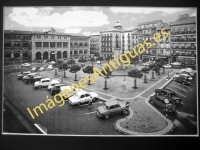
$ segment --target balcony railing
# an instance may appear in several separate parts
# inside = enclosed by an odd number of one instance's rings
[[[191,49],[194,49],[192,50],[196,49],[196,46],[192,46]]]
[[[196,38],[189,38],[188,41],[193,42],[197,41],[196,40]]]

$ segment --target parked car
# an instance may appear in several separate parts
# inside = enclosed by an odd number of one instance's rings
[[[31,69],[31,72],[35,72],[37,69],[38,68],[34,67]]]
[[[149,100],[149,102],[153,105],[155,105],[160,108],[165,112],[171,112],[176,111],[177,106],[174,104],[170,103],[168,98],[166,96],[162,95],[158,96],[151,96]]]
[[[47,63],[51,64],[55,64],[55,62],[53,61],[51,61]]]
[[[76,92],[76,94],[69,98],[69,101],[70,105],[81,105],[79,104],[83,103],[96,100],[98,98],[98,94],[94,92],[88,92],[81,90],[83,91],[80,91]]]
[[[171,68],[171,65],[167,64],[162,66],[165,68]]]
[[[28,67],[32,66],[28,63],[20,64],[24,67]]]
[[[34,75],[36,76],[31,76],[25,80],[25,83],[30,83],[28,84],[32,83],[36,83],[34,82],[39,81],[44,78],[45,77],[43,77],[40,75]]]
[[[53,70],[53,66],[51,65],[50,64],[47,68],[47,70]]]
[[[30,71],[25,71],[27,72],[21,72],[18,74],[17,75],[18,79],[21,79],[24,78],[22,77],[31,73]]]
[[[196,73],[197,72],[191,69],[185,68],[187,69],[182,69],[178,72],[182,73],[186,73],[192,76],[193,77],[194,77]]]
[[[44,67],[40,67],[38,71],[44,71],[46,69]]]
[[[147,67],[144,67],[140,70],[143,72],[149,72],[150,70],[151,69]]]
[[[182,65],[178,62],[174,62],[172,63],[170,64],[172,65]]]
[[[56,79],[52,80],[49,78],[43,78],[45,79],[41,79],[41,80],[34,83],[34,88],[39,88],[47,86],[54,82],[55,82]]]
[[[70,86],[61,86],[60,88],[60,92],[63,96],[64,99],[68,99],[72,96],[76,94],[76,92],[80,91],[84,91],[82,89],[78,89],[73,86],[72,85],[72,90]],[[67,97],[67,98],[64,97],[68,96]]]
[[[179,76],[187,78],[189,81],[193,81],[193,80],[192,76],[186,73],[177,73],[173,76],[173,80],[177,77],[181,77]]]
[[[24,76],[23,76],[22,80],[25,81],[27,81],[25,80],[31,77],[33,77],[40,74],[36,73],[31,73],[29,74],[28,74]]]
[[[129,108],[130,103],[127,101],[121,101],[113,100],[111,101],[105,102],[104,105],[98,107],[96,113],[97,111],[97,115],[100,117],[109,118],[111,116],[122,113],[127,114],[128,114]]]
[[[182,104],[182,102],[181,98],[176,95],[176,93],[171,90],[167,89],[156,89],[155,92],[157,96],[162,95],[166,96],[166,98],[167,96],[169,101],[171,102],[169,103]]]
[[[56,84],[55,83],[55,87],[54,85],[51,90],[51,94],[54,95],[60,93],[60,90],[62,86],[66,86],[66,84],[60,83]]]
[[[191,85],[191,81],[189,80],[185,77],[178,76],[180,77],[177,77],[173,80],[175,81],[183,84],[184,85]]]
[[[53,80],[51,83],[51,84],[48,85],[48,90],[50,91],[55,85],[56,84],[60,83],[61,82],[57,80]]]

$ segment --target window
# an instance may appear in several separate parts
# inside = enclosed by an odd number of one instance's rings
[[[11,43],[5,43],[5,47],[11,47]]]
[[[57,42],[57,47],[62,47],[62,43],[61,42]]]
[[[51,36],[51,39],[54,39],[55,37],[56,36]]]
[[[88,43],[84,43],[84,46],[88,46]]]
[[[85,96],[86,95],[81,95],[80,98],[84,98]]]
[[[84,50],[84,54],[87,54],[87,50]]]
[[[44,36],[44,39],[48,39],[48,36]]]
[[[20,43],[14,43],[14,47],[20,47]]]
[[[28,47],[28,43],[23,43],[23,47]]]
[[[49,47],[49,43],[48,42],[44,42],[43,45],[43,47]]]
[[[63,47],[68,47],[68,42],[63,42]]]
[[[89,94],[85,94],[86,98],[87,97],[91,96]]]
[[[41,39],[41,36],[37,36],[37,39]]]
[[[78,52],[76,51],[74,51],[74,54],[78,54]]]
[[[55,42],[50,42],[50,47],[53,48],[55,47]]]

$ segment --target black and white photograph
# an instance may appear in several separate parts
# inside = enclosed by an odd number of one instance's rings
[[[2,135],[68,136],[129,137],[156,137],[179,136],[194,137],[199,136],[198,103],[197,29],[197,7],[175,7],[99,6],[4,6],[3,11],[3,80],[2,91],[3,95],[2,102]]]

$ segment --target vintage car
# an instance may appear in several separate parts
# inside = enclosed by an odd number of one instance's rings
[[[21,72],[18,74],[17,75],[18,79],[22,79],[25,75],[27,75],[31,73],[30,71],[25,71],[27,72]]]
[[[176,82],[182,83],[184,85],[191,85],[191,82],[187,77],[181,76],[177,77],[173,80]]]
[[[165,68],[171,68],[171,65],[167,64],[162,66]]]
[[[47,67],[47,71],[52,70],[54,69],[52,65],[50,65]]]
[[[87,92],[82,90],[77,92],[76,93],[76,94],[69,98],[69,101],[70,105],[80,105],[80,104],[92,101],[94,101],[98,98],[98,94],[94,92]]]
[[[34,88],[39,88],[44,87],[50,85],[53,81],[54,83],[56,79],[52,80],[49,78],[43,78],[45,79],[41,79],[41,80],[34,83]]]
[[[30,77],[25,79],[25,83],[30,83],[28,84],[32,83],[36,83],[34,82],[39,81],[44,78],[45,77],[43,77],[40,75],[36,75],[34,76],[30,76]]]
[[[127,114],[128,114],[129,110],[129,105],[131,104],[127,101],[121,101],[114,100],[106,102],[105,101],[104,105],[98,107],[96,113],[97,111],[97,115],[100,117],[109,118],[111,116],[122,113]]]
[[[24,67],[28,67],[32,66],[28,63],[20,64]]]
[[[165,97],[169,97],[168,98],[171,103],[179,104],[183,104],[182,103],[181,97],[180,99],[176,94],[176,93],[171,90],[167,89],[156,89],[155,92],[157,96],[162,95],[167,96]]]
[[[53,80],[51,83],[51,84],[48,85],[48,90],[50,91],[55,85],[56,84],[60,83],[61,82],[57,80]]]
[[[54,95],[60,93],[61,88],[62,86],[66,86],[66,84],[62,83],[57,83],[59,84],[55,84],[51,89],[51,94]]]
[[[188,79],[189,81],[193,81],[194,77],[193,79],[192,76],[186,73],[177,73],[173,76],[173,80],[175,80],[176,77],[184,77]]]
[[[40,74],[36,73],[30,73],[30,74],[23,76],[22,81],[27,82],[25,81],[31,77],[33,77]]]
[[[178,62],[174,62],[172,63],[170,64],[172,65],[182,65]]]
[[[163,95],[158,95],[160,96],[151,96],[149,100],[149,102],[153,105],[155,105],[160,108],[165,112],[171,112],[176,111],[177,106],[175,104],[171,103],[170,104],[169,98]]]
[[[44,71],[46,69],[44,67],[40,67],[38,71]]]

